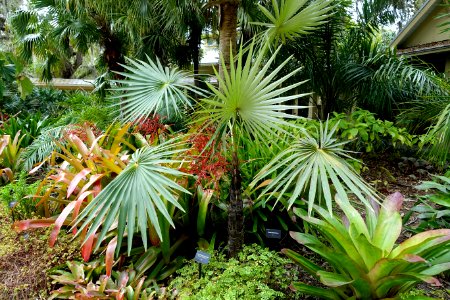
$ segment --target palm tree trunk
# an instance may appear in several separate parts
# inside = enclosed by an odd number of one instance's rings
[[[200,53],[201,42],[202,26],[194,22],[191,26],[191,37],[190,46],[192,47],[193,59],[193,70],[195,75],[199,74]]]
[[[238,156],[237,155],[237,151],[233,151],[232,166],[232,178],[230,190],[230,196],[228,208],[228,249],[230,257],[235,257],[240,251],[243,245],[244,241],[244,227],[243,204],[241,191],[241,187],[242,181],[240,172]]]
[[[230,63],[230,54],[235,53],[236,49],[237,25],[239,0],[224,0],[220,5],[219,41],[219,48],[220,54],[224,61],[226,69],[229,69]],[[219,76],[222,77],[223,73],[222,64],[219,64]]]

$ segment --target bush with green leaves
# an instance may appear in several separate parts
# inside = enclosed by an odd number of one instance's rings
[[[31,93],[24,98],[22,98],[18,95],[15,94],[11,96],[11,98],[4,106],[7,112],[12,115],[19,114],[23,116],[30,114],[40,113],[47,116],[52,117],[58,117],[62,109],[60,105],[61,102],[67,99],[67,94],[63,91],[50,88],[42,88],[34,87]]]
[[[40,134],[42,130],[51,125],[51,120],[44,116],[40,112],[32,114],[23,117],[19,117],[11,118],[4,122],[0,128],[0,134],[5,135],[9,135],[14,138],[19,131],[21,140],[20,146],[24,148],[30,145]]]
[[[33,217],[36,211],[35,202],[31,196],[34,195],[40,182],[36,181],[30,184],[27,181],[27,174],[24,172],[22,172],[17,179],[4,186],[0,188],[0,196],[3,203],[10,208],[11,214],[14,219],[22,219],[29,218]]]
[[[415,227],[409,229],[415,232],[421,232],[427,229],[450,228],[450,178],[445,176],[434,176],[432,181],[428,181],[422,182],[416,189],[428,191],[434,193],[423,196],[419,199],[421,203],[413,207],[404,217],[404,222],[407,222],[412,213],[417,213],[417,219],[419,220],[419,224]]]
[[[316,211],[320,218],[309,216],[306,211],[299,209],[293,209],[299,217],[312,224],[318,235],[308,233],[290,232],[291,236],[298,242],[322,257],[328,264],[329,268],[325,268],[316,264],[303,256],[289,249],[282,249],[284,253],[313,276],[320,280],[326,287],[311,286],[300,282],[293,283],[292,287],[298,291],[325,299],[382,299],[396,296],[400,293],[406,293],[419,283],[424,282],[437,286],[442,285],[435,276],[450,269],[450,229],[442,229],[426,231],[413,236],[397,245],[396,243],[402,230],[402,220],[400,214],[403,198],[399,192],[387,197],[381,207],[376,203],[366,209],[365,220],[361,215],[349,202],[337,198],[336,201],[344,214],[342,220],[316,205]]]
[[[289,296],[293,296],[288,287],[291,281],[297,279],[295,269],[290,267],[291,261],[282,257],[277,253],[254,244],[245,246],[238,256],[229,260],[222,253],[214,253],[209,263],[203,266],[202,271],[203,277],[199,279],[198,264],[192,261],[178,271],[178,276],[170,282],[169,289],[171,294],[176,295],[177,299],[216,300],[225,299],[229,300],[236,299],[256,300],[265,299],[284,299]]]
[[[342,141],[351,141],[346,146],[347,149],[355,151],[362,151],[366,152],[383,151],[389,147],[395,147],[399,145],[404,145],[408,147],[412,147],[418,143],[418,138],[408,132],[406,128],[397,127],[393,122],[376,118],[375,114],[366,110],[358,109],[349,114],[334,112],[332,117],[329,118],[329,123],[333,126],[338,123],[338,127],[336,131],[337,137]],[[301,120],[299,121],[311,134],[315,128],[319,127],[318,121],[308,120]]]
[[[119,111],[116,107],[112,107],[110,103],[106,102],[97,96],[95,95],[77,91],[68,97],[64,101],[59,104],[64,113],[58,121],[56,125],[81,124],[88,122],[94,124],[99,128],[105,130],[110,126],[119,115]]]

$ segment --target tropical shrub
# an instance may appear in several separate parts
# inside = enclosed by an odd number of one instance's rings
[[[419,140],[417,137],[409,133],[406,128],[396,126],[393,122],[376,118],[375,114],[366,110],[361,109],[357,109],[349,114],[332,112],[334,113],[328,120],[331,126],[338,124],[336,131],[336,135],[340,141],[349,141],[344,148],[354,151],[373,152],[386,151],[386,149],[400,145],[411,147],[417,144]],[[315,128],[319,127],[318,121],[314,120],[305,120],[301,119],[297,122],[307,129],[310,134],[314,134]]]
[[[84,92],[76,92],[73,94],[67,96],[65,100],[59,103],[60,109],[62,114],[55,125],[82,124],[86,122],[91,123],[102,130],[106,130],[119,116],[119,111],[109,103],[92,94],[88,94]]]
[[[210,262],[202,267],[202,272],[203,276],[199,278],[198,264],[192,261],[178,271],[178,275],[172,280],[169,286],[170,295],[175,295],[179,299],[199,299],[203,300],[210,299],[252,299],[256,300],[263,299],[285,299],[288,295],[295,300],[295,296],[290,291],[288,287],[291,280],[296,278],[296,274],[294,270],[288,267],[291,261],[281,257],[277,253],[254,244],[245,246],[242,251],[236,257],[229,260],[223,254],[215,252],[212,256]]]
[[[24,116],[31,115],[39,113],[48,117],[51,118],[59,117],[60,112],[62,111],[61,102],[67,99],[67,94],[62,91],[50,88],[42,88],[34,87],[31,92],[24,98],[22,98],[17,95],[12,95],[7,103],[5,103],[5,110],[12,115],[19,114],[20,116]]]
[[[35,206],[36,202],[31,195],[34,195],[40,182],[41,181],[36,181],[30,184],[27,181],[27,176],[26,172],[21,172],[17,179],[0,188],[0,196],[3,203],[10,208],[11,214],[13,220],[30,218],[34,216],[36,212],[36,208]]]
[[[414,206],[409,213],[405,215],[404,222],[407,222],[412,213],[417,213],[417,217],[420,223],[416,227],[410,228],[412,231],[419,232],[429,229],[446,228],[450,228],[450,178],[443,176],[434,176],[434,181],[426,181],[417,186],[416,189],[429,191],[434,193],[423,196],[420,198],[421,204]]]
[[[292,259],[313,276],[319,279],[326,288],[312,286],[302,283],[293,283],[292,287],[300,292],[326,299],[382,299],[390,297],[395,297],[400,293],[407,292],[420,282],[424,282],[435,285],[441,285],[438,279],[433,276],[450,269],[450,229],[443,229],[427,231],[413,236],[397,245],[395,244],[398,239],[402,229],[402,220],[400,214],[403,198],[399,192],[387,197],[381,207],[374,202],[372,206],[366,208],[366,216],[365,221],[357,210],[351,206],[349,202],[336,198],[338,204],[345,216],[340,220],[320,207],[316,206],[316,211],[321,218],[310,217],[303,209],[293,209],[297,215],[310,223],[317,231],[317,236],[308,233],[290,232],[291,236],[298,242],[318,254],[329,264],[330,268],[325,269],[292,250],[283,248],[282,252]]]
[[[42,130],[43,130],[51,124],[51,119],[50,121],[47,117],[43,117],[40,113],[36,113],[23,117],[19,117],[11,118],[4,122],[0,128],[0,134],[14,136],[20,131],[21,139],[20,147],[24,148],[30,145],[33,141],[33,140],[39,136]]]

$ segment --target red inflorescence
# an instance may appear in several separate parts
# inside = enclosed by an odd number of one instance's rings
[[[136,126],[135,128],[135,132],[138,132],[144,136],[150,136],[150,142],[153,142],[155,138],[166,131],[166,127],[160,122],[160,116],[156,114],[152,117],[148,117],[135,122]]]
[[[214,141],[209,144],[211,137],[214,132],[214,128],[208,128],[196,134],[195,134],[190,138],[191,148],[187,153],[191,158],[191,161],[188,169],[184,171],[193,175],[197,176],[197,184],[203,183],[204,187],[206,181],[213,185],[214,188],[218,188],[218,183],[220,179],[227,171],[229,164],[224,156],[216,150],[221,148],[216,146]]]
[[[0,113],[0,128],[2,128],[4,123],[11,117],[5,113],[1,112]]]

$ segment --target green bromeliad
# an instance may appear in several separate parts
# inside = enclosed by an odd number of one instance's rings
[[[450,229],[443,229],[433,230],[417,234],[397,245],[396,243],[402,228],[402,220],[399,212],[403,201],[403,196],[398,192],[387,197],[381,207],[374,202],[371,207],[366,207],[365,220],[361,215],[347,200],[335,199],[345,215],[341,221],[322,208],[315,206],[316,211],[322,218],[309,217],[306,211],[299,209],[293,209],[296,214],[313,225],[318,233],[317,237],[308,233],[290,232],[291,236],[298,242],[309,248],[327,261],[331,268],[326,270],[297,253],[287,248],[281,251],[330,288],[313,287],[302,283],[293,283],[292,287],[298,291],[325,299],[380,299],[396,297],[400,293],[407,292],[417,283],[423,281],[433,285],[440,285],[438,279],[433,276],[450,269]]]

